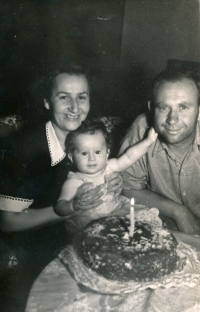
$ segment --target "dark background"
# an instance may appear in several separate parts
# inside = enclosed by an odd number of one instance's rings
[[[9,114],[20,114],[25,120],[36,119],[36,103],[44,104],[36,98],[34,90],[35,81],[50,68],[61,62],[84,62],[90,65],[91,73],[93,77],[92,108],[91,113],[96,116],[103,115],[119,115],[126,116],[132,119],[145,110],[148,97],[148,90],[153,77],[159,72],[166,67],[168,60],[178,60],[190,62],[196,66],[200,60],[199,5],[199,0],[77,0],[41,0],[27,1],[23,0],[11,1],[0,0],[0,7],[1,16],[0,23],[0,116],[5,116]]]

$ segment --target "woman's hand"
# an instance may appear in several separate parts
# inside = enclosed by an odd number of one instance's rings
[[[84,183],[86,184],[82,184],[78,189],[75,197],[73,201],[73,207],[75,211],[80,210],[86,210],[98,207],[103,201],[102,201],[101,197],[103,194],[103,192],[101,190],[101,186],[94,187],[92,183]]]
[[[106,175],[105,178],[105,182],[109,183],[108,184],[107,191],[109,193],[114,193],[114,196],[117,197],[121,194],[123,187],[123,181],[121,175],[118,173],[111,173],[113,174]]]
[[[85,210],[92,209],[97,207],[104,202],[101,198],[104,193],[101,186],[100,185],[94,188],[94,185],[91,183],[85,183],[78,188],[75,198],[74,197],[73,204],[74,210]],[[114,193],[114,196],[118,197],[122,190],[123,182],[121,175],[118,173],[113,173],[111,174],[106,176],[105,179],[108,184],[107,188],[107,192],[110,193]]]

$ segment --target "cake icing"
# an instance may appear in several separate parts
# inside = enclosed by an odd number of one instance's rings
[[[159,227],[157,228],[146,222],[136,221],[134,234],[133,238],[129,237],[129,232],[130,222],[128,217],[108,217],[93,221],[81,231],[76,236],[73,241],[73,248],[77,255],[81,260],[85,266],[102,276],[110,280],[117,281],[150,281],[159,279],[175,271],[178,258],[176,250],[177,248],[177,242],[174,236],[166,230]]]

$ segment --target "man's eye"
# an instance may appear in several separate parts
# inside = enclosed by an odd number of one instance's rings
[[[166,106],[160,106],[158,107],[159,109],[164,111],[168,109]]]
[[[96,151],[96,154],[100,154],[101,153],[100,149],[99,151]]]
[[[178,108],[180,108],[180,110],[186,110],[188,107],[184,105],[182,105]]]

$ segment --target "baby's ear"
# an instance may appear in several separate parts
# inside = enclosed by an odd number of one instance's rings
[[[108,149],[107,152],[107,159],[109,157],[110,153],[110,149]]]
[[[73,157],[71,153],[68,153],[68,157],[71,161],[73,164]]]

